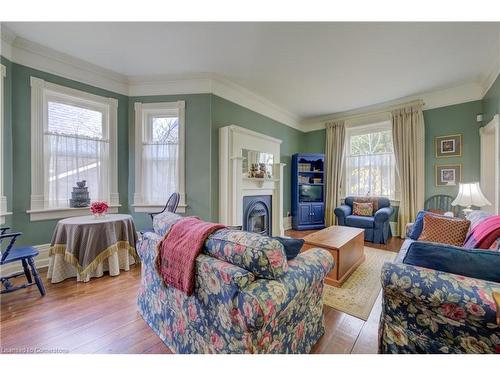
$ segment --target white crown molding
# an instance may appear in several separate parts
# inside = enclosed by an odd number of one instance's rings
[[[104,89],[118,94],[128,95],[128,80],[126,76],[90,63],[44,46],[15,35],[10,29],[3,25],[1,26],[2,40],[2,55],[15,63],[70,79]],[[8,53],[4,55],[4,48]]]
[[[484,97],[499,76],[500,74],[500,55],[498,60],[494,62],[494,63],[491,70],[490,68],[489,74],[482,75],[479,77],[482,88],[482,97]]]
[[[302,130],[300,124],[300,117],[278,106],[261,96],[241,86],[222,77],[215,76],[212,80],[212,93],[268,117],[298,130]]]
[[[261,96],[237,84],[217,75],[208,73],[201,73],[203,74],[192,75],[133,77],[129,78],[129,96],[140,96],[163,95],[175,95],[199,93],[211,93],[289,126],[300,130],[300,118],[294,114],[278,106]]]
[[[482,99],[483,95],[483,87],[477,82],[467,82],[454,86],[436,90],[431,92],[414,95],[349,111],[342,112],[321,116],[304,119],[301,123],[301,131],[308,132],[324,129],[327,121],[354,116],[365,117],[367,121],[372,122],[381,121],[384,117],[384,111],[390,112],[391,108],[400,105],[417,100],[422,100],[424,103],[423,110],[426,110],[458,104]]]

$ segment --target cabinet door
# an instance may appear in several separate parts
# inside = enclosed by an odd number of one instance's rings
[[[311,221],[311,214],[310,205],[308,204],[303,204],[299,205],[299,224],[309,224]]]
[[[321,202],[321,204],[312,204],[311,207],[311,214],[312,212],[311,218],[311,222],[314,223],[323,223],[324,221],[324,206]]]

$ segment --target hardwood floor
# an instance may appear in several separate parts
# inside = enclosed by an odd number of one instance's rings
[[[69,279],[56,285],[43,278],[48,294],[41,299],[36,286],[1,296],[0,311],[0,353],[48,352],[99,353],[169,353],[169,351],[138,314],[136,306],[136,295],[140,279],[140,267],[135,266],[128,272],[123,272],[117,277],[105,276],[87,283],[76,283],[75,279]],[[377,329],[380,310],[381,296],[378,297],[367,322],[329,307],[325,305],[325,317],[326,333],[314,347],[312,353],[377,353]],[[401,239],[393,237],[387,246],[378,247],[393,251],[398,251],[402,243]],[[288,231],[287,234],[294,237],[302,237],[311,232],[300,232]],[[366,246],[377,247],[369,242]],[[46,270],[41,270],[42,274],[46,275]]]

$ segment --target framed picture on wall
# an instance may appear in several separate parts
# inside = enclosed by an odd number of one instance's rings
[[[435,170],[436,186],[456,186],[461,180],[461,171],[462,167],[461,164],[454,164],[452,165],[435,165]]]
[[[455,135],[451,135],[435,137],[435,154],[436,158],[451,157],[458,157],[462,156],[462,134],[457,134]]]

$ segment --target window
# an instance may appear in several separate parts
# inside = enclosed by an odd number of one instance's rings
[[[70,209],[70,198],[77,181],[86,180],[91,201],[102,200],[109,202],[112,209],[118,207],[116,145],[116,116],[117,104],[116,100],[98,96],[56,85],[32,77],[32,195],[30,212],[32,220],[71,216],[81,214],[81,209]]]
[[[180,192],[179,212],[184,212],[185,206],[184,177],[184,110],[185,104],[182,100],[177,102],[153,103],[135,103],[136,119],[136,167],[134,205],[136,212],[152,212],[162,209],[172,192]]]
[[[381,125],[379,124],[348,129],[346,143],[345,193],[346,196],[350,195],[367,196],[384,196],[393,199],[396,197],[396,182],[397,180],[392,138],[392,133],[389,122]]]

